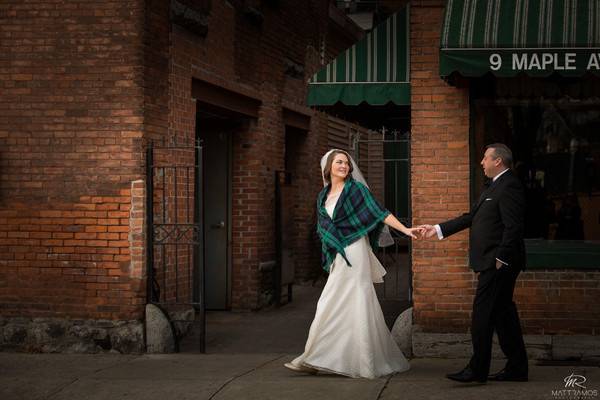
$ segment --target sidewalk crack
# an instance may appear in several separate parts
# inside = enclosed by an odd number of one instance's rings
[[[247,375],[257,370],[270,363],[279,360],[287,355],[283,354],[279,356],[265,362],[264,362],[257,366],[252,368],[249,370],[240,374],[230,378],[223,383],[209,398],[208,400],[213,400],[218,394],[224,390],[226,386],[227,386],[234,381]]]
[[[376,400],[380,400],[391,379],[393,376],[394,375],[389,375],[386,379],[385,383],[384,384],[380,390],[376,398]]]

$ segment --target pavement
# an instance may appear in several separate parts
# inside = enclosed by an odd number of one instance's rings
[[[445,373],[459,371],[466,363],[467,359],[413,359],[408,372],[373,380],[349,378],[331,374],[308,375],[287,370],[282,365],[301,353],[320,290],[316,288],[300,288],[294,303],[281,308],[252,313],[233,313],[219,312],[209,313],[207,327],[207,353],[201,354],[193,351],[193,342],[186,353],[159,355],[81,354],[35,354],[0,352],[0,400],[25,399],[71,400],[130,399],[159,400],[172,399],[251,399],[298,399],[307,400],[333,399],[372,400],[449,399],[454,400],[487,399],[600,399],[600,369],[596,366],[568,365],[539,365],[533,360],[530,364],[530,381],[525,383],[507,382],[489,382],[485,384],[460,384],[445,379]],[[581,386],[565,387],[565,378],[572,374],[583,376],[576,380]],[[494,360],[492,370],[501,369],[503,360]]]

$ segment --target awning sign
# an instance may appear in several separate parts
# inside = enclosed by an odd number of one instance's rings
[[[467,50],[446,51],[444,61],[450,70],[458,71],[465,76],[480,76],[486,71],[498,76],[512,76],[522,73],[534,76],[546,76],[556,72],[564,76],[580,76],[587,72],[596,74],[600,73],[600,48],[593,49],[523,50],[509,49],[491,49],[479,50],[475,49]]]
[[[550,0],[519,0],[515,2],[495,0],[448,0],[441,37],[440,56],[440,75],[444,77],[456,73],[469,77],[475,77],[490,73],[497,76],[505,77],[514,76],[521,73],[534,76],[547,76],[554,73],[566,76],[581,76],[589,73],[600,74],[600,2],[596,0],[585,0],[557,2]]]

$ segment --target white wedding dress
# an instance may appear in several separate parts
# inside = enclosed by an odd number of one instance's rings
[[[296,367],[304,366],[357,378],[375,378],[408,370],[410,365],[393,339],[386,325],[380,305],[372,282],[381,282],[385,271],[371,249],[366,235],[345,248],[345,253],[352,266],[348,266],[341,255],[337,255],[330,270],[330,274],[318,302],[315,317],[311,325],[304,353],[291,362]],[[325,206],[330,218],[340,195],[327,199]]]

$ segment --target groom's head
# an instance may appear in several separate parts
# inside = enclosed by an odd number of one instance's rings
[[[504,170],[512,167],[513,159],[511,150],[506,145],[499,143],[495,143],[486,146],[486,149],[481,163],[485,175],[490,178],[494,177]]]

